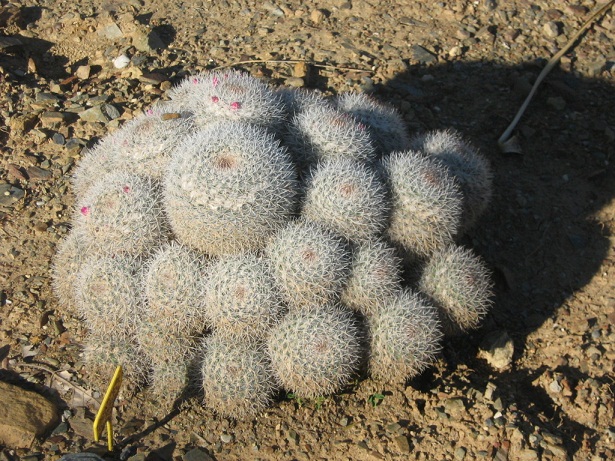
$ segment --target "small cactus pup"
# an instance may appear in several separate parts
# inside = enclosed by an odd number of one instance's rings
[[[167,225],[163,215],[161,197],[158,186],[150,179],[129,173],[119,172],[108,174],[99,179],[77,203],[73,230],[92,251],[109,254],[121,254],[140,255],[151,251],[160,245],[167,237]]]
[[[376,314],[393,294],[401,289],[401,275],[400,271],[401,261],[396,255],[395,249],[384,240],[365,241],[352,248],[352,262],[350,276],[342,292],[341,303],[367,316]]]
[[[52,287],[55,295],[59,302],[62,311],[70,315],[76,315],[77,311],[75,295],[75,287],[78,274],[85,260],[87,260],[88,254],[87,248],[81,240],[72,230],[58,245],[56,253],[53,258],[52,263]]]
[[[269,359],[262,345],[242,343],[231,343],[215,334],[204,339],[200,353],[202,377],[202,384],[204,392],[204,406],[223,416],[238,419],[252,417],[267,408],[272,402],[274,393],[277,387]]]
[[[290,224],[285,228],[280,230],[270,241],[265,249],[265,253],[269,260],[272,272],[284,300],[288,303],[291,310],[297,308],[301,309],[329,302],[339,297],[350,270],[350,253],[347,244],[337,235],[325,229],[321,225],[301,219]]]
[[[224,257],[213,264],[210,270],[210,275],[205,285],[205,295],[203,299],[206,309],[208,323],[213,327],[219,337],[227,339],[231,343],[261,340],[266,337],[273,325],[277,324],[285,312],[280,295],[268,266],[268,261],[253,254],[248,253]]]
[[[151,177],[159,180],[165,172],[173,149],[179,139],[187,135],[193,128],[192,116],[172,103],[160,103],[154,105],[142,114],[127,122],[120,128],[106,138],[105,142],[115,152],[123,169],[139,175]]]
[[[462,230],[469,230],[484,212],[490,201],[492,194],[492,185],[493,175],[487,159],[457,133],[451,130],[432,131],[416,137],[412,140],[413,149],[438,160],[446,167],[456,180],[463,194]]]
[[[344,158],[324,159],[311,172],[308,178],[302,212],[302,216],[311,221],[319,223],[349,240],[354,241],[359,241],[372,239],[381,234],[388,224],[388,202],[385,187],[373,170],[366,165],[351,159]]]
[[[99,335],[108,334],[115,338],[134,336],[139,319],[143,312],[141,289],[139,282],[141,266],[141,260],[130,257],[117,255],[111,256],[101,256],[93,254],[84,262],[77,276],[75,292],[77,311],[90,331]]]
[[[240,122],[226,122],[211,125],[181,140],[170,163],[164,190],[166,210],[177,239],[184,244],[210,255],[217,256],[261,249],[269,237],[288,222],[296,212],[298,183],[294,167],[287,152],[273,136],[262,127]]]
[[[131,390],[135,391],[145,384],[149,369],[149,362],[139,349],[134,336],[117,335],[92,331],[85,337],[83,356],[89,380],[102,390],[106,389],[117,367],[122,366],[124,379]]]
[[[478,327],[482,319],[487,313],[492,302],[493,292],[493,286],[488,269],[483,261],[469,249],[455,245],[451,245],[435,253],[423,269],[419,284],[419,290],[429,298],[437,307],[444,330],[447,335],[456,335]]]
[[[391,240],[402,247],[411,259],[420,259],[428,257],[435,251],[452,243],[459,229],[461,219],[462,195],[454,179],[439,162],[412,151],[393,153],[383,159],[384,172],[388,182],[392,201],[391,217],[388,233]]]
[[[404,289],[399,291],[394,295],[376,312],[368,318],[370,342],[370,354],[369,367],[372,377],[388,382],[399,383],[418,375],[434,361],[440,349],[440,342],[442,334],[437,312],[434,307],[425,303],[419,296],[408,289]]]
[[[267,343],[268,349],[275,375],[283,388],[305,398],[313,398],[337,392],[348,383],[358,368],[361,357],[361,340],[357,323],[349,311],[335,305],[322,305],[315,309],[291,311],[272,331]]]
[[[207,262],[204,257],[196,253],[192,250],[175,242],[171,242],[164,245],[145,263],[143,283],[143,291],[145,295],[146,307],[144,314],[144,321],[159,326],[162,331],[177,334],[199,334],[204,330],[206,322],[206,309],[204,296],[205,284],[208,275]]]
[[[280,98],[283,103],[289,118],[300,112],[305,110],[310,107],[315,106],[322,106],[331,105],[331,104],[320,91],[316,90],[301,88],[296,88],[282,87],[275,90],[276,95]]]
[[[229,70],[225,71],[212,71],[188,77],[170,92],[171,99],[182,109],[193,113],[195,124],[205,126],[212,122],[227,121],[241,121],[276,129],[283,121],[285,112],[283,102],[268,85],[244,72]]]
[[[376,152],[369,133],[366,126],[356,121],[352,116],[337,109],[328,103],[324,105],[310,105],[296,114],[288,126],[288,133],[286,140],[291,151],[298,153],[301,160],[300,168],[305,169],[324,159],[347,158],[363,162],[370,162],[376,160]]]
[[[190,396],[193,389],[191,363],[190,359],[186,359],[170,362],[153,364],[148,377],[151,391],[159,405],[158,412],[166,414],[177,405],[184,401]]]
[[[406,124],[401,116],[396,109],[389,105],[383,103],[364,93],[359,93],[348,92],[337,95],[335,102],[338,109],[353,116],[356,120],[365,125],[370,133],[376,147],[382,156],[395,151],[403,151],[408,149],[410,145]]]

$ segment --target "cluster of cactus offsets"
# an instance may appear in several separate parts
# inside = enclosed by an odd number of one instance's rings
[[[444,338],[478,327],[491,304],[492,286],[485,263],[458,242],[489,206],[492,178],[486,159],[452,130],[410,135],[398,111],[366,94],[341,94],[332,99],[312,90],[271,87],[243,72],[213,71],[188,77],[168,93],[172,100],[158,103],[87,150],[76,169],[73,184],[76,197],[72,229],[59,247],[52,265],[54,290],[66,314],[79,316],[87,327],[84,352],[85,372],[98,384],[109,378],[116,365],[124,365],[126,378],[137,387],[148,386],[163,410],[182,401],[200,388],[204,406],[226,417],[247,418],[265,409],[282,390],[307,399],[338,392],[363,372],[380,381],[401,383],[416,375],[435,360]]]

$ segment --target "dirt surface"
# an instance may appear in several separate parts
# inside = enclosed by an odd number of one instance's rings
[[[615,147],[615,13],[611,11],[598,21],[546,80],[518,128],[522,154],[501,154],[496,143],[549,57],[562,47],[599,3],[585,0],[542,0],[414,2],[400,1],[259,2],[247,1],[91,1],[25,0],[0,3],[0,222],[0,378],[25,383],[51,393],[64,408],[63,422],[50,436],[28,448],[2,450],[0,459],[56,459],[67,453],[85,450],[106,451],[91,440],[89,428],[100,394],[83,366],[80,344],[85,332],[78,320],[61,310],[50,289],[50,262],[57,244],[67,232],[72,203],[70,176],[84,149],[159,98],[186,74],[245,60],[308,60],[329,66],[264,63],[237,66],[276,85],[306,86],[333,94],[344,91],[367,91],[399,108],[413,134],[430,129],[455,128],[474,142],[489,159],[494,171],[494,197],[488,212],[464,240],[487,261],[496,282],[496,303],[481,328],[465,336],[447,340],[438,362],[418,378],[396,388],[370,379],[359,380],[340,394],[316,401],[297,401],[280,394],[278,403],[251,421],[225,420],[200,407],[198,397],[188,401],[183,410],[167,413],[146,390],[133,394],[124,389],[117,410],[115,452],[106,456],[113,459],[322,460],[420,459],[615,460],[615,347],[615,176],[612,164]],[[515,353],[496,367],[486,360],[494,341]],[[117,110],[86,118],[82,112],[104,102]],[[116,69],[111,61],[124,54],[132,60],[126,68]]]

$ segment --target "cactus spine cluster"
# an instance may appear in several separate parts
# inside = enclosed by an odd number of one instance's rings
[[[485,212],[491,193],[491,174],[484,158],[460,136],[448,131],[410,137],[400,115],[391,107],[365,95],[345,94],[332,99],[308,90],[275,89],[243,72],[213,71],[188,77],[170,92],[171,101],[159,103],[116,130],[84,154],[73,179],[76,202],[72,228],[53,261],[54,289],[66,313],[80,315],[88,329],[84,353],[88,375],[103,377],[121,363],[133,385],[148,386],[165,409],[199,387],[205,407],[221,415],[236,418],[252,417],[269,406],[279,388],[310,399],[341,390],[367,364],[373,379],[398,382],[416,375],[436,359],[443,331],[452,335],[477,327],[490,305],[492,287],[485,264],[455,242]],[[417,274],[414,281],[401,275]]]

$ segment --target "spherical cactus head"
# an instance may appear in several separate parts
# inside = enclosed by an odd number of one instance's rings
[[[360,243],[352,247],[352,262],[350,276],[342,292],[341,300],[343,304],[367,316],[372,315],[379,311],[389,298],[395,293],[401,289],[401,261],[396,255],[395,249],[387,242],[383,240],[375,240]]]
[[[274,371],[280,385],[285,389],[301,397],[312,398],[337,392],[349,382],[359,365],[362,352],[358,325],[350,312],[336,305],[321,305],[314,309],[291,311],[273,330],[268,340],[268,349]]]
[[[424,369],[434,361],[440,349],[440,342],[442,334],[436,309],[422,300],[419,296],[408,289],[398,291],[376,312],[368,318],[370,342],[370,373],[375,378],[389,382],[402,382],[421,373]]]
[[[183,243],[207,254],[216,256],[260,249],[264,246],[267,239],[290,220],[296,212],[298,183],[294,166],[285,150],[269,132],[259,126],[236,122],[214,124],[186,138],[179,144],[171,161],[165,183],[165,200],[166,210],[177,239]]]
[[[204,406],[223,416],[238,419],[252,417],[267,408],[270,404],[277,385],[272,371],[270,361],[262,346],[244,343],[234,344],[214,334],[204,339],[201,354],[202,383],[204,391]]]
[[[343,112],[351,115],[360,123],[366,126],[372,138],[374,144],[381,156],[395,151],[403,151],[408,149],[410,145],[407,128],[403,119],[396,109],[389,105],[381,102],[371,96],[364,93],[358,93],[346,92],[338,95],[335,100],[336,107]]]
[[[56,253],[53,258],[52,265],[52,285],[54,293],[58,300],[62,312],[71,315],[76,315],[77,311],[75,295],[75,287],[78,274],[82,266],[88,255],[87,247],[85,245],[74,232],[70,232],[58,245]]]
[[[139,349],[135,337],[123,335],[116,336],[107,332],[103,333],[90,331],[84,341],[84,349],[83,353],[86,373],[89,381],[93,383],[102,391],[106,389],[118,366],[122,366],[124,388],[134,392],[142,387],[146,382],[150,364],[147,359]]]
[[[200,333],[204,330],[206,322],[204,294],[208,271],[206,259],[187,247],[172,241],[164,245],[146,262],[144,272],[143,287],[146,303],[146,308],[144,314],[144,320],[149,323],[160,326],[162,330],[177,334],[181,333],[194,334]]]
[[[365,126],[358,122],[350,115],[340,111],[332,106],[328,105],[311,105],[296,114],[289,125],[290,136],[286,139],[292,151],[301,153],[300,158],[304,160],[302,167],[311,166],[324,159],[347,158],[365,162],[370,162],[376,160],[376,152],[368,131]]]
[[[195,122],[201,126],[220,121],[241,121],[276,129],[282,123],[285,113],[283,102],[268,85],[244,72],[229,70],[208,72],[188,77],[174,89],[170,91],[171,98],[179,107],[193,113]]]
[[[428,257],[435,251],[451,243],[458,232],[461,220],[462,195],[454,179],[440,163],[415,152],[394,152],[383,159],[383,169],[388,182],[391,195],[391,216],[388,234],[391,240],[402,247],[412,258],[419,259]]]
[[[435,253],[426,264],[423,269],[419,284],[419,290],[427,296],[430,300],[437,307],[446,335],[456,335],[478,327],[488,310],[492,302],[493,292],[493,285],[487,268],[484,262],[470,250],[457,245],[451,245]]]
[[[350,254],[348,246],[341,238],[318,224],[303,220],[297,220],[278,232],[270,241],[264,252],[269,259],[272,272],[283,298],[289,305],[290,309],[303,308],[328,302],[338,297],[349,275],[350,265]]]
[[[493,175],[487,159],[458,133],[451,130],[440,130],[431,132],[417,136],[411,141],[413,149],[438,160],[444,165],[455,179],[463,195],[463,208],[461,229],[463,231],[470,229],[484,212],[489,204],[492,194],[492,187]]]
[[[302,214],[306,219],[318,223],[351,241],[361,241],[373,239],[382,233],[388,223],[388,199],[385,187],[373,170],[366,165],[355,160],[344,158],[322,160],[312,171],[307,182]]]
[[[206,308],[208,322],[215,330],[218,336],[226,339],[231,343],[261,340],[267,336],[272,326],[278,323],[285,311],[280,295],[266,260],[254,254],[249,253],[223,257],[213,264],[210,271],[210,276],[206,283],[204,300]]]
[[[300,112],[305,110],[310,107],[315,106],[326,106],[331,104],[320,91],[316,90],[301,88],[296,88],[282,87],[274,91],[279,98],[280,98],[283,103],[289,118]]]
[[[120,171],[125,171],[118,152],[114,145],[113,141],[110,137],[103,139],[91,148],[84,149],[81,154],[81,158],[77,164],[72,179],[73,193],[77,199],[82,198],[95,183],[108,174]]]
[[[125,256],[103,256],[92,254],[83,263],[76,280],[75,293],[78,312],[91,332],[100,336],[107,334],[115,338],[134,336],[137,325],[142,316],[143,307],[140,283],[141,260]]]
[[[191,396],[195,393],[196,385],[192,380],[194,379],[194,374],[192,358],[163,363],[155,363],[152,367],[148,379],[152,393],[156,399],[158,404],[157,409],[160,414],[167,414],[171,410],[178,407]]]
[[[75,215],[74,231],[84,243],[94,251],[101,253],[140,255],[151,251],[156,248],[167,238],[168,228],[163,215],[161,197],[158,185],[150,179],[129,173],[116,172],[108,174],[99,179],[77,203]]]
[[[105,143],[114,151],[123,171],[131,172],[140,175],[154,178],[159,180],[165,172],[174,147],[180,139],[186,136],[194,128],[191,114],[171,103],[160,103],[154,105],[142,114],[127,122],[120,128],[105,138]]]

